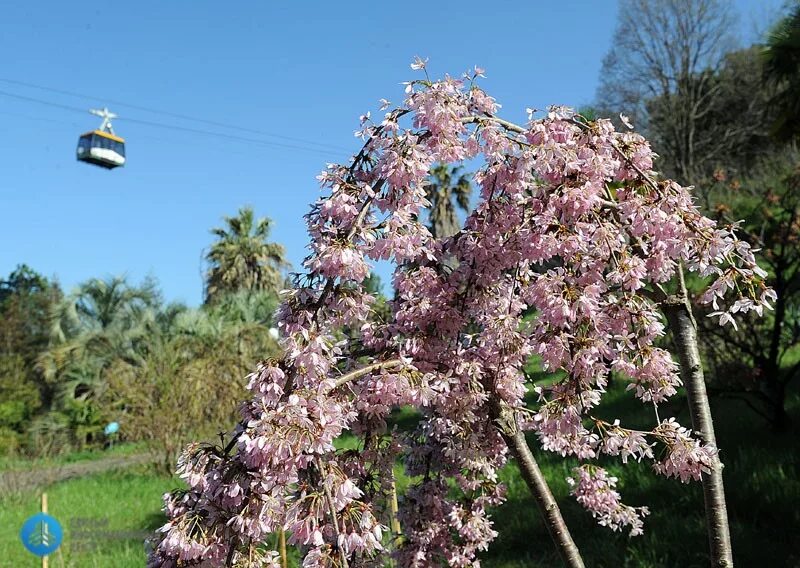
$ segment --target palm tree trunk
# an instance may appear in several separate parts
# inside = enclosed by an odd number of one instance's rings
[[[686,389],[693,429],[700,437],[703,442],[717,447],[716,441],[697,340],[697,330],[685,285],[682,269],[680,269],[678,294],[667,299],[662,305],[671,329],[678,354],[681,376]],[[702,479],[707,527],[712,565],[716,568],[728,568],[733,566],[732,550],[722,475],[722,463],[716,455],[713,471]]]

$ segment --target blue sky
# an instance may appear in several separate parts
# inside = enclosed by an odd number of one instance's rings
[[[503,106],[505,117],[523,121],[525,108],[561,104],[580,106],[593,100],[602,56],[609,47],[616,19],[616,2],[610,0],[455,2],[294,2],[173,0],[99,3],[30,0],[3,4],[0,13],[0,176],[0,277],[22,262],[45,274],[57,277],[67,290],[89,277],[127,274],[134,282],[150,274],[159,280],[166,298],[195,305],[202,300],[202,253],[212,240],[208,230],[245,203],[274,220],[273,239],[284,244],[295,267],[300,267],[307,241],[302,217],[319,192],[315,177],[327,162],[344,161],[358,143],[353,136],[359,114],[377,108],[379,99],[401,100],[401,82],[413,75],[408,65],[415,54],[430,58],[431,75],[459,74],[476,63],[488,71],[483,85]],[[86,109],[106,104],[121,116],[114,129],[127,139],[128,166],[110,172],[77,162],[74,155],[78,134],[97,127],[96,117],[58,106]],[[737,0],[746,37],[780,4],[780,0]],[[238,131],[142,110],[155,109],[248,129]],[[255,139],[249,142],[182,130],[170,130],[171,126]],[[19,82],[90,96],[81,97],[25,86]],[[267,134],[302,139],[299,143]],[[18,97],[50,102],[50,106]]]

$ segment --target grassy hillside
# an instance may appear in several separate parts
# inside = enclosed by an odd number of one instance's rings
[[[800,524],[800,457],[797,450],[800,419],[800,397],[793,392],[789,407],[795,425],[791,431],[775,435],[738,401],[715,401],[713,406],[724,464],[735,556],[738,566],[800,566],[800,554],[793,544]],[[609,466],[619,476],[622,495],[628,504],[649,506],[652,514],[646,519],[645,536],[632,538],[601,527],[569,497],[565,478],[575,463],[540,451],[536,454],[566,517],[569,526],[589,566],[601,568],[638,567],[707,567],[701,486],[657,477],[647,465]],[[50,567],[122,568],[143,566],[145,554],[141,535],[162,523],[160,495],[175,486],[178,480],[157,476],[148,468],[138,467],[121,472],[109,472],[57,483],[48,489],[51,513],[65,524],[66,538],[60,554],[53,556]],[[502,473],[509,490],[509,502],[493,515],[500,536],[483,559],[483,565],[491,568],[552,567],[561,566],[534,503],[512,464]],[[16,535],[24,519],[38,510],[38,493],[7,500],[0,509],[0,567],[19,568],[38,566],[37,560],[23,549]],[[604,416],[631,424],[641,423],[648,413],[620,389],[609,391]],[[94,534],[90,539],[77,537],[81,526]],[[409,423],[414,417],[404,412],[401,423]],[[674,409],[685,408],[680,400],[674,401]],[[688,425],[685,410],[677,416]]]

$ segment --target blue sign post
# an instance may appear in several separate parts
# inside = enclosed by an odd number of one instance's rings
[[[109,447],[113,447],[114,436],[119,430],[119,423],[115,421],[108,423],[104,429],[104,433],[107,437],[109,441]]]
[[[20,531],[20,538],[25,548],[34,555],[41,557],[43,566],[47,566],[47,557],[58,549],[63,539],[63,531],[59,522],[47,513],[47,495],[42,494],[42,512],[32,516],[25,521]]]

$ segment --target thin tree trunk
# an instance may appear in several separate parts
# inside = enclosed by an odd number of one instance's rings
[[[389,509],[390,547],[390,552],[394,552],[398,550],[402,541],[401,528],[398,516],[399,508],[396,483],[394,472],[392,469],[391,474],[390,493],[388,501]],[[396,568],[396,563],[394,557],[390,557],[388,564],[388,568]]]
[[[541,512],[549,532],[565,565],[571,568],[583,568],[584,564],[580,553],[566,525],[559,508],[535,459],[528,445],[523,432],[518,431],[509,436],[504,434],[507,443],[518,464],[523,477]]]
[[[693,316],[681,269],[679,276],[679,287],[678,294],[669,298],[662,304],[672,331],[679,358],[681,376],[686,389],[693,429],[705,443],[717,446],[698,346],[696,323]],[[729,568],[733,566],[732,550],[722,475],[722,464],[717,455],[712,473],[703,476],[702,483],[712,566]]]
[[[535,459],[527,443],[524,433],[517,428],[517,423],[513,413],[508,409],[502,409],[496,404],[493,413],[497,417],[495,421],[511,453],[517,462],[523,478],[539,508],[548,530],[565,566],[572,568],[584,568],[584,564],[580,553],[566,525],[559,508]]]
[[[288,559],[287,555],[286,542],[285,531],[282,526],[279,530],[279,552],[281,564],[281,568],[288,568]]]
[[[789,425],[789,417],[785,407],[785,385],[780,376],[780,368],[770,365],[767,372],[761,390],[768,402],[768,411],[773,429],[779,432],[785,432]]]

